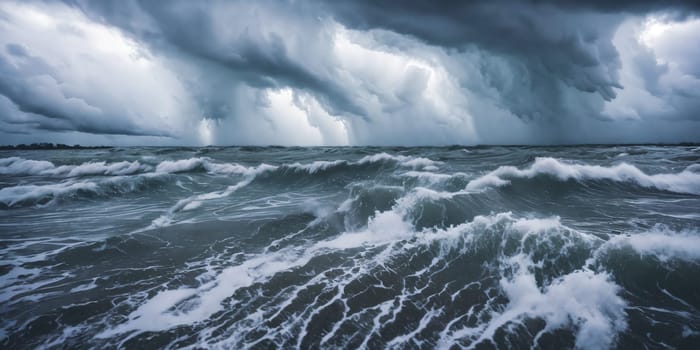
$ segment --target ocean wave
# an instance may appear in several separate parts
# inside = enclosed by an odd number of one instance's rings
[[[700,194],[700,173],[695,172],[691,169],[686,169],[678,173],[647,174],[631,164],[622,163],[608,167],[596,165],[576,164],[566,163],[553,158],[546,157],[542,158],[536,158],[535,162],[527,168],[522,169],[512,166],[502,166],[487,174],[470,181],[467,185],[466,190],[476,191],[491,187],[507,186],[512,178],[532,178],[542,175],[547,175],[561,181],[574,180],[607,180],[619,182],[631,182],[644,187],[679,193]]]
[[[374,163],[389,161],[397,162],[400,166],[413,168],[414,169],[423,169],[429,171],[433,171],[438,169],[438,165],[442,163],[423,157],[415,157],[399,155],[392,155],[384,152],[367,156],[362,158],[355,163],[361,165],[363,164]]]
[[[65,178],[96,175],[111,175],[116,176],[152,172],[160,174],[184,173],[201,171],[213,174],[226,175],[250,175],[255,166],[246,166],[236,163],[219,163],[208,157],[194,157],[186,159],[170,160],[164,160],[153,166],[135,161],[124,161],[109,163],[104,161],[98,162],[88,162],[77,165],[56,165],[49,161],[25,159],[17,157],[0,158],[0,174],[7,175],[13,175],[65,177]],[[313,174],[342,166],[358,166],[388,162],[393,162],[402,167],[427,170],[436,170],[439,163],[426,158],[405,156],[396,156],[385,153],[381,153],[363,157],[357,161],[339,160],[326,161],[320,160],[309,163],[297,163],[283,164],[276,167],[280,169],[289,169]]]
[[[640,255],[651,255],[662,261],[677,260],[689,261],[691,262],[700,261],[700,233],[692,231],[684,231],[678,232],[662,227],[658,227],[652,230],[640,233],[626,234],[622,234],[614,236],[605,244],[605,250],[610,249],[616,249],[628,247],[632,249]]]
[[[527,269],[533,264],[525,258],[519,257],[510,260],[516,267],[513,277],[501,279],[500,286],[509,301],[503,311],[493,313],[489,321],[476,327],[457,329],[449,333],[451,339],[471,338],[476,345],[486,340],[493,341],[497,331],[513,325],[522,325],[526,319],[542,319],[547,325],[533,336],[532,344],[537,344],[542,336],[554,330],[575,328],[575,347],[581,349],[603,349],[612,347],[619,333],[627,328],[625,309],[627,303],[619,296],[620,288],[607,273],[598,273],[588,270],[579,270],[563,276],[543,287],[539,287],[534,274]],[[449,348],[448,344],[443,340],[442,347]]]
[[[505,348],[512,347],[563,348],[692,347],[698,340],[698,300],[693,278],[700,265],[700,234],[697,225],[699,163],[674,148],[661,147],[640,157],[630,148],[475,148],[470,156],[457,148],[354,148],[262,149],[256,154],[238,148],[176,149],[131,148],[107,152],[5,152],[37,160],[14,157],[0,159],[0,213],[5,212],[2,228],[13,236],[1,244],[7,253],[0,263],[0,298],[7,315],[0,323],[0,336],[8,347],[70,347],[113,348],[137,346],[171,348]],[[62,305],[29,314],[27,306]],[[534,158],[534,153],[551,158]]]
[[[136,161],[131,162],[125,161],[111,163],[103,162],[88,162],[78,165],[63,165],[57,166],[53,163],[48,161],[30,160],[17,157],[6,158],[0,159],[0,174],[9,175],[35,175],[65,177],[77,177],[89,175],[128,175],[147,171],[151,168]]]
[[[282,166],[294,170],[302,171],[306,172],[310,174],[314,174],[318,172],[323,171],[343,165],[347,165],[351,163],[350,162],[343,160],[327,161],[322,160],[304,164],[297,162],[298,163],[286,164]]]
[[[27,160],[18,157],[0,158],[0,174],[23,175],[33,175],[40,174],[46,170],[50,170],[55,168],[54,164],[48,161]]]
[[[178,326],[203,322],[224,309],[224,302],[241,289],[257,284],[265,284],[277,274],[303,268],[315,257],[363,248],[364,252],[380,249],[369,259],[361,252],[363,259],[351,259],[341,274],[329,279],[329,270],[315,272],[305,284],[284,292],[290,294],[279,304],[268,304],[256,318],[248,318],[230,325],[234,333],[216,344],[225,347],[251,345],[244,334],[255,329],[266,331],[271,340],[289,328],[304,332],[315,313],[307,308],[290,315],[288,322],[272,329],[266,321],[279,317],[301,292],[314,285],[323,284],[323,290],[333,294],[328,298],[346,303],[351,296],[345,295],[344,288],[371,275],[400,256],[435,250],[431,247],[438,243],[437,255],[427,266],[412,274],[411,278],[425,278],[446,268],[445,264],[456,257],[474,254],[488,254],[487,262],[495,263],[501,281],[495,286],[506,299],[503,305],[493,294],[483,308],[481,321],[471,327],[457,326],[460,316],[448,323],[441,334],[439,346],[467,341],[473,345],[494,338],[498,330],[511,332],[513,324],[521,326],[526,319],[543,319],[546,325],[533,335],[535,345],[540,336],[557,329],[574,329],[576,347],[610,347],[626,326],[625,302],[619,295],[620,289],[605,271],[597,272],[583,268],[584,260],[570,259],[580,250],[591,252],[602,242],[599,238],[565,227],[558,218],[519,218],[509,212],[476,217],[471,221],[453,227],[416,229],[411,222],[412,206],[426,198],[442,198],[441,193],[420,190],[407,193],[389,210],[375,212],[364,227],[344,232],[320,241],[283,247],[248,256],[244,260],[220,270],[210,269],[198,280],[207,281],[199,286],[165,288],[136,307],[124,322],[103,331],[98,337],[107,338],[127,332],[130,338],[145,331],[164,331]],[[433,318],[441,317],[445,309],[425,310],[424,320],[409,335],[419,331]],[[391,305],[395,300],[408,301],[421,297],[410,290],[402,290],[396,298],[385,301]],[[410,336],[397,335],[386,344],[397,347],[410,340]],[[343,322],[339,321],[321,342],[328,342]],[[559,266],[564,261],[572,261],[566,269]],[[545,272],[545,279],[538,281],[537,275]],[[310,309],[323,309],[329,302]],[[297,341],[298,346],[304,337],[300,335]],[[377,325],[374,331],[379,332],[382,326]]]
[[[51,205],[60,199],[77,198],[85,196],[102,196],[110,199],[112,195],[128,193],[144,189],[153,181],[159,181],[156,176],[151,176],[149,173],[144,175],[112,177],[101,181],[70,181],[52,184],[36,185],[21,185],[6,187],[0,189],[0,202],[9,208],[14,207],[37,205]]]
[[[154,220],[146,229],[156,228],[169,226],[173,223],[175,215],[181,211],[189,211],[199,208],[205,201],[224,198],[229,196],[236,191],[250,184],[258,175],[275,170],[279,167],[264,164],[254,167],[243,167],[243,171],[235,173],[247,175],[244,179],[233,185],[228,186],[223,190],[194,195],[188,197],[180,200],[174,205],[169,208],[166,212]]]
[[[26,204],[44,204],[61,197],[75,194],[82,191],[97,193],[99,187],[97,183],[93,182],[78,182],[76,183],[65,183],[42,185],[23,185],[4,188],[0,189],[0,202],[9,207]]]
[[[319,160],[308,163],[303,163],[297,162],[278,165],[275,170],[289,170],[305,172],[309,174],[314,174],[343,166],[354,166],[390,162],[396,163],[400,166],[416,169],[436,170],[439,163],[426,158],[405,156],[396,156],[385,153],[381,153],[364,157],[356,161],[342,160]],[[235,163],[217,163],[207,157],[196,157],[192,158],[177,160],[166,160],[159,163],[155,169],[155,173],[176,173],[198,171],[205,171],[210,173],[250,175],[256,167],[245,166]],[[271,165],[260,164],[259,166],[265,166],[274,167]]]
[[[230,175],[248,175],[254,171],[254,167],[249,167],[234,163],[217,163],[206,157],[196,157],[194,158],[175,160],[166,160],[161,162],[156,166],[155,171],[157,173],[180,173],[197,171],[197,170],[215,174]]]
[[[225,189],[191,196],[181,200],[171,207],[162,215],[154,220],[147,229],[158,227],[165,227],[173,224],[175,215],[179,212],[193,210],[200,207],[207,200],[224,198],[241,188],[246,186],[264,175],[267,178],[272,177],[276,179],[282,177],[281,181],[292,181],[296,179],[289,176],[290,172],[311,175],[344,167],[351,167],[392,162],[404,167],[423,169],[436,169],[434,165],[440,163],[424,158],[418,158],[406,156],[395,156],[385,153],[380,153],[370,156],[366,156],[356,161],[340,160],[328,161],[322,160],[305,163],[296,162],[277,165],[262,164],[248,167],[235,163],[215,163],[205,157],[199,157],[173,161],[163,161],[155,168],[155,173],[176,173],[202,170],[210,173],[235,175],[243,175],[244,179],[234,185],[230,186]]]
[[[481,321],[469,326],[457,326],[465,315],[449,322],[441,334],[438,348],[448,348],[456,342],[467,342],[471,348],[485,341],[496,344],[497,332],[517,333],[519,327],[524,327],[526,320],[539,319],[544,321],[545,325],[534,333],[529,333],[532,344],[537,344],[542,336],[557,329],[567,329],[574,330],[576,348],[609,348],[617,340],[617,335],[627,328],[625,309],[627,304],[620,294],[621,289],[607,272],[590,270],[586,266],[586,261],[576,256],[589,256],[602,242],[597,237],[572,229],[562,224],[559,218],[519,218],[509,212],[475,217],[473,221],[449,228],[432,230],[433,236],[425,236],[430,240],[437,239],[444,247],[443,251],[457,250],[462,254],[482,254],[490,250],[488,261],[497,262],[497,270],[500,277],[498,288],[508,301],[504,306],[489,305],[479,313]]]
[[[395,163],[397,166],[415,169],[432,170],[437,170],[440,163],[426,158],[397,155],[397,156],[382,152],[377,154],[363,157],[357,161],[343,160],[332,160],[334,161],[320,160],[314,161],[310,163],[297,163],[283,164],[279,166],[279,170],[289,169],[295,171],[305,172],[312,175],[321,172],[344,167],[352,167],[369,165],[387,163]]]
[[[262,163],[256,166],[246,166],[235,163],[218,163],[206,157],[195,157],[186,159],[161,161],[155,167],[135,161],[131,162],[127,161],[110,163],[104,162],[88,162],[77,165],[57,165],[47,161],[30,160],[14,157],[0,159],[0,174],[23,175],[37,175],[68,178],[99,175],[113,175],[113,180],[97,181],[70,182],[36,185],[20,185],[3,188],[0,192],[0,202],[9,207],[21,205],[49,204],[58,198],[66,198],[81,192],[100,194],[107,190],[106,185],[114,187],[116,183],[135,184],[140,180],[123,180],[121,176],[136,175],[151,178],[165,174],[184,173],[198,171],[221,175],[240,175],[246,177],[241,183],[248,184],[261,174],[279,171],[284,175],[289,171],[302,172],[310,175],[344,166],[359,166],[387,162],[394,162],[403,167],[428,169],[439,163],[423,158],[417,158],[405,156],[393,156],[386,153],[382,153],[371,156],[366,156],[355,162],[345,160],[325,161],[316,161],[309,163],[294,163],[275,166]],[[192,196],[180,201],[165,214],[154,222],[157,226],[168,225],[175,213],[194,209],[200,206],[202,202],[211,199],[226,197],[236,190],[238,185],[233,185],[224,190]],[[119,189],[114,192],[127,192],[134,189]]]

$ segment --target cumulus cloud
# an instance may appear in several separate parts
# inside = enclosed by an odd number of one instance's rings
[[[630,89],[623,90],[619,98],[607,104],[605,113],[613,118],[626,117],[636,119],[650,117],[669,120],[700,120],[700,60],[700,45],[689,44],[697,42],[700,31],[700,19],[694,18],[679,22],[665,16],[651,16],[644,19],[628,20],[620,26],[619,33],[616,39],[616,45],[621,48],[621,55],[625,63],[622,72],[622,81]]]
[[[6,132],[40,130],[49,131],[74,131],[92,134],[136,135],[173,137],[178,115],[189,108],[177,99],[186,94],[175,76],[140,49],[139,44],[122,35],[118,30],[91,22],[77,10],[58,4],[32,4],[4,2],[0,6],[0,26],[3,34],[0,38],[0,87],[5,113],[0,117],[4,123],[16,125],[16,129],[2,129]]]
[[[620,2],[496,2],[402,1],[398,2],[350,1],[175,1],[167,3],[133,0],[96,2],[75,0],[63,3],[5,2],[0,8],[0,42],[4,49],[0,56],[0,131],[17,139],[79,132],[101,143],[108,134],[132,134],[131,143],[336,145],[353,144],[388,144],[395,145],[503,143],[636,142],[700,141],[700,119],[697,115],[700,87],[697,44],[700,28],[696,5],[679,2],[626,1]]]

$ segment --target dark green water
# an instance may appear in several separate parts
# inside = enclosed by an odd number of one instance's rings
[[[445,348],[700,348],[700,149],[693,147],[622,146],[614,147],[284,148],[123,148],[92,150],[0,152],[0,348],[118,348],[141,349],[170,348],[352,348]]]

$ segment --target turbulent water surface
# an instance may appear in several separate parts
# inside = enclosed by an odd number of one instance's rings
[[[622,146],[608,147],[290,148],[123,148],[92,150],[0,151],[0,348],[65,348],[473,348],[698,348],[700,341],[700,149],[695,147]]]

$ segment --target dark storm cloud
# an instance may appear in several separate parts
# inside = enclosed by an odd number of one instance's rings
[[[229,84],[243,83],[255,87],[262,88],[291,86],[313,92],[327,108],[338,114],[349,113],[362,116],[365,112],[362,107],[347,98],[347,92],[326,75],[314,70],[319,67],[308,67],[298,60],[289,56],[287,44],[280,34],[266,31],[267,20],[285,21],[291,30],[304,36],[310,46],[316,41],[331,43],[330,33],[324,33],[323,23],[315,15],[315,9],[285,1],[230,2],[222,1],[174,1],[165,6],[161,3],[152,1],[120,1],[68,2],[77,7],[93,18],[118,27],[134,36],[150,47],[185,60],[196,60],[202,69],[200,73],[205,76],[225,74],[229,80]],[[215,111],[221,109],[221,102],[214,106],[208,105],[217,99],[199,98],[204,110]],[[232,23],[217,21],[217,11],[230,11]],[[246,23],[240,32],[230,33],[229,25],[237,21]],[[213,112],[209,117],[224,118],[220,113]],[[311,50],[308,55],[322,54]],[[211,96],[216,95],[220,91],[212,91]],[[236,12],[248,14],[243,16]]]
[[[547,4],[525,4],[517,2],[476,3],[435,1],[362,1],[314,2],[264,1],[252,3],[232,2],[169,2],[167,6],[151,1],[100,1],[96,2],[71,2],[92,17],[127,31],[149,46],[185,60],[198,60],[200,81],[191,78],[201,108],[211,118],[224,118],[235,108],[227,94],[238,83],[259,87],[291,87],[311,91],[333,114],[340,115],[348,113],[368,118],[365,108],[348,97],[352,93],[337,84],[334,74],[327,74],[322,66],[309,66],[289,56],[286,40],[275,32],[264,33],[270,21],[283,20],[290,30],[310,41],[332,41],[330,34],[324,32],[322,18],[331,18],[357,30],[380,28],[415,37],[431,45],[449,48],[473,47],[507,57],[516,69],[526,67],[527,84],[500,91],[508,98],[498,102],[517,115],[527,118],[538,116],[550,119],[566,113],[560,83],[587,93],[596,93],[608,101],[615,97],[615,88],[621,88],[616,75],[619,65],[617,53],[609,40],[621,17],[592,14],[572,14]],[[217,22],[217,12],[229,10],[231,23]],[[500,88],[493,76],[501,72],[485,70],[483,75],[495,82],[493,87]],[[228,34],[235,22],[244,22],[245,26],[236,33]],[[311,49],[309,55],[328,55],[328,46],[319,51]],[[207,89],[208,81],[218,81],[213,89]],[[523,92],[530,97],[526,100],[515,96]],[[223,85],[218,76],[225,76],[229,82]],[[246,12],[247,18],[235,13]],[[261,13],[261,20],[254,18]]]
[[[683,21],[697,17],[700,4],[678,1],[496,1],[484,2],[412,0],[394,1],[333,1],[299,0],[225,1],[67,0],[60,4],[96,26],[113,29],[133,41],[134,51],[126,55],[143,55],[150,68],[125,70],[147,74],[121,77],[106,70],[100,86],[114,84],[122,99],[112,99],[110,91],[90,90],[91,81],[85,82],[78,93],[70,89],[71,74],[83,76],[78,69],[62,74],[61,60],[46,55],[38,57],[20,41],[6,42],[0,61],[0,91],[24,116],[4,117],[5,122],[47,130],[76,130],[99,134],[167,135],[186,136],[202,122],[212,128],[230,128],[225,143],[251,142],[276,143],[277,137],[258,140],[256,134],[288,136],[297,132],[284,123],[296,119],[310,134],[321,133],[320,139],[344,132],[350,143],[377,144],[424,144],[490,142],[566,142],[594,140],[599,128],[608,128],[619,120],[697,120],[698,51],[679,41],[666,51],[678,58],[671,66],[639,43],[620,46],[613,42],[621,26],[631,18],[639,24],[650,14],[662,14],[668,20]],[[143,75],[151,76],[152,87],[163,87],[159,94],[132,95],[130,87],[141,84]],[[53,30],[76,36],[86,35],[84,29],[65,20]],[[160,116],[149,119],[151,98],[161,102]],[[60,6],[52,2],[28,2],[49,12]],[[636,126],[635,140],[654,134],[652,129],[640,135]],[[0,13],[9,24],[18,13]],[[657,99],[655,106],[647,102],[645,93]],[[103,73],[93,70],[87,74],[90,80]],[[99,47],[100,37],[85,40]],[[102,56],[119,61],[118,54]],[[588,135],[577,134],[586,125]],[[134,80],[120,86],[121,78]],[[620,130],[621,138],[633,137]],[[83,59],[71,57],[73,65]],[[171,97],[178,103],[163,102]],[[94,60],[87,51],[84,58]]]
[[[620,64],[617,51],[611,42],[617,28],[627,13],[644,13],[662,10],[676,16],[687,16],[700,8],[697,2],[669,1],[498,1],[485,2],[408,0],[404,1],[345,1],[317,2],[344,25],[361,30],[382,29],[415,37],[427,44],[460,50],[474,47],[510,59],[515,67],[524,67],[530,81],[516,91],[502,90],[505,95],[528,94],[528,105],[534,104],[532,109],[516,102],[508,106],[516,114],[527,117],[535,114],[555,117],[565,111],[565,106],[557,104],[563,97],[557,81],[585,92],[599,94],[606,102],[615,98],[617,89],[622,88],[618,78]],[[500,73],[485,69],[483,73],[488,76]],[[511,96],[503,101],[517,101],[516,96]]]
[[[618,1],[596,0],[583,1],[569,0],[533,0],[532,3],[535,4],[549,3],[557,6],[578,9],[589,9],[598,11],[613,12],[619,12],[642,13],[651,12],[659,10],[669,10],[684,11],[688,10],[695,11],[700,9],[700,5],[697,1],[685,0],[624,0]]]
[[[547,3],[528,4],[520,2],[459,2],[414,0],[381,2],[362,1],[341,1],[324,3],[344,25],[364,30],[378,28],[413,36],[429,44],[460,49],[473,47],[509,56],[520,63],[524,63],[537,74],[560,80],[585,92],[597,92],[608,101],[616,96],[613,88],[619,88],[616,72],[619,65],[615,48],[610,44],[610,39],[622,17],[618,15],[603,15],[596,13],[572,13]]]
[[[12,43],[6,45],[5,50],[7,54],[13,57],[15,62],[11,62],[0,53],[0,94],[13,103],[18,110],[25,113],[24,118],[13,118],[13,113],[7,112],[0,116],[5,122],[13,124],[26,124],[40,130],[59,131],[76,131],[99,134],[167,136],[164,132],[157,130],[145,130],[133,124],[126,122],[117,115],[110,115],[99,108],[78,97],[66,96],[60,88],[61,81],[57,74],[50,64],[40,57],[32,56],[23,45]]]

